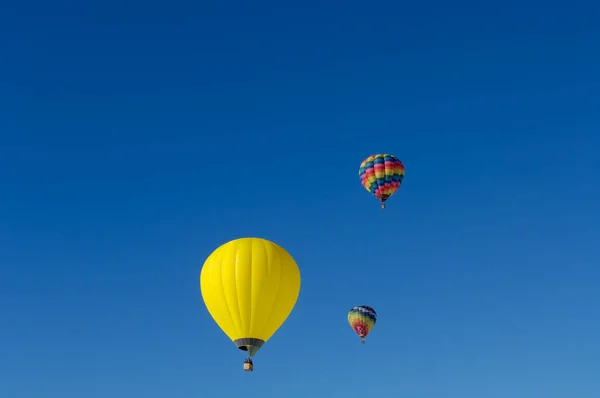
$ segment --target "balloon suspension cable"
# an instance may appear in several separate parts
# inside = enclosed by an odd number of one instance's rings
[[[387,199],[385,199],[381,197],[377,199],[379,199],[380,200],[381,204],[381,208],[384,209],[386,208],[385,201]]]

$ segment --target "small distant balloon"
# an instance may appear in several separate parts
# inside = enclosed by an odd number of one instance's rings
[[[353,330],[357,333],[362,340],[363,345],[365,343],[365,339],[374,326],[376,322],[377,316],[376,311],[371,307],[363,305],[359,306],[356,306],[351,309],[348,314],[348,321]]]
[[[378,154],[367,157],[361,164],[359,170],[359,174],[361,182],[365,189],[375,196],[381,203],[381,207],[385,209],[385,203],[398,189],[402,183],[405,173],[404,166],[400,160],[394,156],[389,154]]]

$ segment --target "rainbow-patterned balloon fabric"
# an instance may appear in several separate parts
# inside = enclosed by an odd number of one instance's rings
[[[375,196],[382,204],[391,196],[395,193],[402,183],[405,173],[404,166],[400,160],[394,156],[389,154],[377,154],[368,157],[360,164],[359,174],[361,182],[365,189]]]
[[[368,334],[375,324],[376,322],[377,315],[374,309],[368,306],[356,306],[351,309],[348,314],[348,320],[352,328],[363,340]]]

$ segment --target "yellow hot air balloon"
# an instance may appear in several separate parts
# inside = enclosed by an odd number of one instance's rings
[[[253,371],[252,358],[261,347],[278,329],[291,313],[299,295],[301,281],[300,272],[296,263],[292,257],[285,249],[270,241],[258,238],[241,238],[226,243],[216,249],[205,261],[200,274],[200,287],[203,299],[210,314],[218,325],[240,350],[248,351],[249,356],[243,366],[246,371]]]

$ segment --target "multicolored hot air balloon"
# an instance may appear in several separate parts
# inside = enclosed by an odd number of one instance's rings
[[[359,175],[363,186],[381,202],[381,207],[385,209],[385,203],[398,189],[402,183],[405,173],[404,166],[400,160],[394,156],[389,154],[378,154],[367,157],[361,164],[359,170]]]
[[[287,318],[294,307],[299,295],[301,281],[300,272],[296,263],[289,253],[275,243],[259,238],[243,238],[231,241],[217,248],[207,259],[202,268],[200,275],[200,286],[203,299],[210,314],[218,325],[240,350],[247,351],[249,355],[244,364],[244,370],[253,371],[252,358],[267,340],[274,334]]]
[[[349,323],[352,328],[361,338],[364,345],[365,339],[366,337],[374,326],[376,322],[377,315],[374,309],[368,306],[355,306],[349,311],[348,315],[348,319]]]

